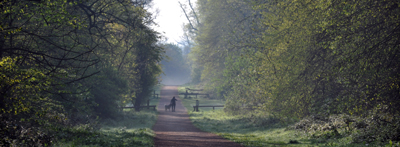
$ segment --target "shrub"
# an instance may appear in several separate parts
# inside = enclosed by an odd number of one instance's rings
[[[312,115],[305,118],[301,120],[297,123],[293,125],[288,127],[288,129],[293,129],[305,132],[313,138],[338,138],[346,136],[351,136],[352,140],[357,143],[366,142],[368,143],[373,142],[388,142],[389,140],[394,141],[400,141],[400,118],[389,113],[384,111],[385,107],[378,107],[372,111],[367,115],[363,117],[357,116],[352,116],[344,114],[336,115],[332,115],[328,117]]]

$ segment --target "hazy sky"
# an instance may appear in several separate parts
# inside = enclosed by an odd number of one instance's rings
[[[165,35],[168,39],[167,43],[168,42],[171,43],[175,43],[180,40],[180,35],[181,37],[183,33],[182,28],[182,24],[188,22],[184,14],[179,5],[178,1],[179,1],[184,4],[188,4],[187,0],[153,0],[153,9],[150,11],[154,12],[157,7],[159,9],[159,13],[155,21],[160,26],[153,28],[161,33],[165,32],[164,36]],[[196,0],[191,0],[192,4],[195,4]]]

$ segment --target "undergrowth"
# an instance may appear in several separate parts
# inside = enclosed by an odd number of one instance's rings
[[[231,115],[226,113],[222,110],[194,112],[189,112],[190,117],[194,125],[204,131],[211,132],[233,141],[241,144],[245,146],[277,146],[275,145],[284,146],[306,146],[311,144],[312,142],[306,138],[300,133],[294,130],[286,130],[285,125],[281,123],[273,117],[264,117],[261,115],[254,114],[246,115]]]
[[[144,109],[139,112],[137,112],[132,109],[124,109],[120,114],[112,119],[104,119],[96,121],[93,123],[64,128],[57,131],[59,133],[55,135],[55,142],[54,146],[61,147],[83,146],[87,146],[112,147],[140,146],[147,147],[154,145],[153,139],[155,135],[152,129],[151,129],[156,122],[157,118],[157,111],[150,109]],[[150,101],[150,105],[157,105],[159,98],[151,98]],[[160,90],[163,85],[158,85],[160,86],[155,87],[156,94],[160,94]]]
[[[145,146],[143,147],[153,146],[153,142],[154,132],[150,129],[155,123],[157,118],[156,111],[150,110],[144,110],[140,112],[136,112],[132,111],[124,112],[121,117],[118,117],[118,119],[109,119],[103,120],[98,124],[86,125],[82,125],[71,128],[60,130],[57,136],[57,142],[54,146],[68,147],[71,146],[97,146],[106,147],[110,146],[114,147],[119,146]]]
[[[329,117],[311,116],[301,120],[291,119],[286,119],[283,121],[265,113],[261,112],[251,112],[243,110],[243,112],[234,114],[230,113],[226,113],[223,109],[213,110],[210,108],[201,108],[199,113],[192,111],[196,99],[192,98],[182,99],[183,105],[187,108],[191,120],[195,126],[204,131],[214,133],[228,139],[246,146],[350,146],[354,147],[363,146],[400,146],[398,141],[399,137],[399,128],[400,124],[399,117],[395,117],[382,113],[373,112],[367,117],[360,117],[345,115],[332,115]],[[200,104],[221,104],[221,101],[199,97]],[[184,90],[184,87],[179,87],[180,92]]]
[[[192,98],[182,99],[183,104],[188,110],[191,120],[195,126],[206,132],[211,132],[233,141],[241,144],[247,146],[273,146],[277,145],[282,146],[290,146],[295,145],[301,143],[312,143],[307,140],[300,140],[302,139],[301,135],[294,130],[285,130],[285,125],[279,122],[279,120],[271,116],[266,117],[260,113],[252,113],[248,115],[243,114],[237,115],[231,115],[224,112],[222,108],[219,108],[213,111],[212,108],[200,108],[200,112],[193,112],[193,105],[195,105],[195,100],[199,100],[201,105],[219,105],[225,103],[219,100],[209,99],[202,97],[197,98],[199,99]],[[184,90],[184,88],[180,88],[177,90]]]
[[[382,146],[386,145],[391,146],[400,146],[399,142],[400,140],[400,118],[387,113],[383,113],[379,111],[381,109],[376,109],[371,112],[365,117],[353,116],[343,114],[337,115],[330,115],[329,117],[325,117],[316,115],[310,116],[303,119],[297,123],[287,128],[303,132],[316,141],[322,141],[332,139],[338,139],[347,138],[348,142],[352,143],[367,144],[372,144],[378,146]]]
[[[150,109],[145,109],[140,112],[136,112],[131,109],[125,109],[122,111],[117,111],[117,113],[113,113],[112,117],[99,117],[88,112],[86,113],[74,113],[74,119],[65,114],[54,111],[32,115],[34,113],[20,113],[21,115],[0,114],[0,146],[26,147],[37,146],[153,146],[153,141],[154,133],[151,129],[155,123],[157,118],[157,111]],[[150,100],[150,105],[157,105],[160,97],[154,98],[153,96]],[[163,85],[159,85],[154,88],[155,94],[160,94],[160,90]],[[24,117],[31,115],[33,117]],[[42,115],[39,117],[35,115]]]

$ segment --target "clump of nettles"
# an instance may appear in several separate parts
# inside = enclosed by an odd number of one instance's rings
[[[400,117],[396,115],[391,114],[387,112],[381,111],[381,109],[377,109],[369,113],[369,115],[363,117],[361,116],[352,116],[344,114],[336,115],[331,115],[328,117],[317,115],[312,115],[303,119],[297,123],[289,127],[288,129],[293,129],[304,132],[312,138],[324,139],[337,138],[351,136],[354,142],[358,143],[365,142],[369,143],[372,142],[377,142],[400,141]]]
[[[52,139],[51,141],[52,136],[48,135],[47,131],[43,128],[32,125],[27,125],[27,123],[5,118],[1,113],[0,116],[0,146],[20,146],[24,147],[25,146],[42,146],[51,145],[52,141]]]

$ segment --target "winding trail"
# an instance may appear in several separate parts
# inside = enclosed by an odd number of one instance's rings
[[[158,105],[157,111],[159,111],[158,118],[156,123],[153,128],[155,132],[156,136],[154,140],[155,147],[170,147],[174,146],[179,147],[222,147],[220,146],[229,147],[241,147],[241,145],[225,139],[221,137],[211,133],[204,132],[195,127],[190,120],[186,108],[182,106],[181,100],[178,95],[177,86],[164,86],[161,91],[161,98]],[[176,104],[176,112],[166,111],[164,105],[169,103],[174,95],[178,100]]]

